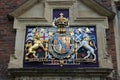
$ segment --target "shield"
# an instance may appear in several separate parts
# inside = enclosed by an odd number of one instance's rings
[[[57,39],[54,40],[53,48],[55,52],[60,53],[58,54],[63,54],[67,53],[67,50],[70,49],[70,37],[68,36],[57,36]]]
[[[73,53],[72,52],[74,48],[73,44],[74,44],[73,38],[69,35],[63,34],[57,34],[53,36],[54,37],[50,39],[49,42],[50,46],[49,44],[49,51],[53,56],[53,57],[61,59],[65,58],[69,55]]]

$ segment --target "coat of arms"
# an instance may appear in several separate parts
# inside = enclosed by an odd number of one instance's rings
[[[95,34],[95,27],[78,27],[80,26],[69,27],[68,23],[68,19],[64,17],[62,12],[60,15],[53,23],[55,27],[29,27],[27,30],[27,32],[25,44],[25,61],[28,62],[32,62],[36,61],[44,64],[45,65],[80,65],[81,62],[92,63],[96,63],[97,59],[97,42]]]

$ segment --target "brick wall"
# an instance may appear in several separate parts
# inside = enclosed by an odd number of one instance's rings
[[[25,0],[0,0],[0,80],[7,80],[7,64],[9,61],[10,54],[13,54],[14,52],[15,38],[15,30],[13,28],[13,21],[8,21],[7,14],[23,3]]]
[[[7,14],[18,7],[20,5],[26,1],[28,0],[0,0],[0,79],[8,80],[7,79],[7,64],[9,61],[10,54],[13,54],[14,53],[15,35],[16,33],[14,29],[13,28],[13,21],[8,21]],[[115,45],[114,34],[114,30],[113,26],[112,21],[109,21],[109,25],[110,25],[108,30],[106,31],[107,33],[107,43],[108,47],[107,45],[108,52],[111,56],[112,54],[112,59],[113,65],[115,72],[114,77],[116,77],[117,73],[117,67],[116,58]],[[97,1],[101,4],[108,8],[109,9],[111,9],[111,4],[110,0],[95,0]]]
[[[114,30],[113,21],[110,20],[109,23],[109,29],[106,30],[106,34],[107,38],[106,36],[107,44],[107,48],[108,54],[110,54],[112,58],[113,67],[114,71],[112,72],[114,72],[113,75],[113,80],[118,80],[116,79],[117,77],[117,63],[116,54],[115,41]]]

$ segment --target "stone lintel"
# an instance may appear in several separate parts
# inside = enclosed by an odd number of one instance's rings
[[[21,68],[19,69],[10,69],[8,70],[11,76],[15,77],[18,76],[18,77],[21,76],[69,76],[74,77],[74,76],[78,77],[76,76],[81,77],[91,77],[89,76],[94,77],[106,77],[111,73],[113,69],[107,68],[75,68],[77,69],[69,68],[59,68],[53,69],[49,68],[45,68],[39,69],[41,68],[37,69],[39,68],[27,68],[23,69],[25,68]]]

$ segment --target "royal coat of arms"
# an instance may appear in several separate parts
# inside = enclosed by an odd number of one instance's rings
[[[97,61],[97,42],[95,32],[95,27],[91,27],[87,26],[88,27],[82,26],[83,27],[75,26],[69,26],[68,19],[64,17],[62,12],[59,17],[53,22],[54,26],[55,27],[31,27],[31,26],[27,28],[26,33],[27,33],[26,37],[25,46],[25,62],[29,63],[30,62],[40,62],[40,64],[45,65],[62,65],[60,66],[67,65],[79,65],[83,62],[88,63],[94,63],[94,65]]]

